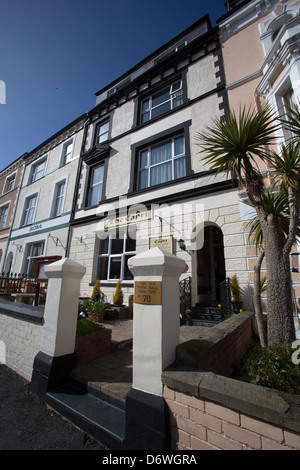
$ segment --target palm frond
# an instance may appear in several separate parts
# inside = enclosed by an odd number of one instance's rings
[[[280,125],[275,121],[274,116],[267,108],[258,111],[254,111],[250,109],[241,108],[238,115],[231,111],[223,117],[218,119],[213,120],[213,126],[207,126],[205,130],[197,135],[197,141],[200,148],[200,153],[206,153],[204,160],[209,164],[212,169],[217,169],[217,172],[224,171],[234,177],[236,173],[241,180],[244,172],[246,172],[250,165],[256,162],[255,157],[265,159],[266,153],[266,147],[275,142],[275,132]]]
[[[269,162],[273,168],[272,173],[274,184],[276,184],[281,188],[285,188],[290,187],[295,188],[297,184],[300,172],[300,147],[292,141],[287,144],[282,144],[280,153],[272,151],[267,158]]]

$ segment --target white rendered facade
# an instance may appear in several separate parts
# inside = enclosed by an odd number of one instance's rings
[[[11,271],[18,274],[20,273],[29,278],[35,278],[36,261],[40,258],[54,256],[64,258],[68,239],[69,223],[73,200],[79,158],[82,142],[84,120],[82,116],[42,144],[26,156],[23,180],[10,236],[9,245],[7,255],[11,260]]]
[[[133,280],[127,268],[128,259],[155,246],[160,246],[184,259],[187,266],[181,278],[192,277],[192,302],[218,302],[218,285],[224,278],[237,272],[242,283],[246,281],[247,274],[244,241],[237,188],[221,174],[217,176],[202,162],[196,135],[217,116],[222,115],[227,106],[221,51],[219,47],[217,29],[211,29],[208,18],[204,17],[182,33],[97,94],[96,106],[90,112],[83,152],[79,186],[76,196],[76,207],[71,224],[72,233],[69,256],[85,266],[86,273],[82,280],[81,293],[89,296],[98,277],[107,301],[112,301],[118,279],[121,278],[125,304],[133,290]],[[200,252],[204,226],[204,243],[209,253]],[[209,258],[208,263],[203,263],[205,255]],[[120,233],[120,240],[116,240],[116,233]],[[197,231],[200,236],[195,240]]]

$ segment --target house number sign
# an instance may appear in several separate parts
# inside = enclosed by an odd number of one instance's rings
[[[161,305],[161,287],[162,283],[158,281],[135,281],[134,301],[135,303],[149,305]]]

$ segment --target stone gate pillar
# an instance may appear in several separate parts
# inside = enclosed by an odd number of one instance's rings
[[[44,315],[44,323],[42,333],[41,349],[35,358],[31,383],[32,390],[43,398],[48,390],[52,389],[66,382],[70,371],[76,366],[75,346],[77,318],[78,316],[78,305],[80,290],[80,282],[86,270],[83,266],[68,258],[64,258],[45,267],[45,272],[48,278],[47,294]]]
[[[135,289],[134,295],[133,336],[133,381],[132,388],[126,398],[126,430],[125,445],[126,449],[147,449],[158,450],[168,448],[168,442],[169,428],[167,418],[168,414],[163,397],[163,388],[161,378],[161,372],[175,360],[176,348],[180,340],[179,280],[179,276],[184,271],[185,261],[157,247],[131,258],[128,263],[129,268],[134,276]]]

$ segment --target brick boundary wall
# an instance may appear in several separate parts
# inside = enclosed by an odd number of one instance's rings
[[[194,339],[185,342],[179,345],[176,355],[177,361],[198,369],[204,371],[209,371],[226,376],[230,374],[232,368],[232,364],[240,359],[246,351],[250,344],[253,338],[252,328],[253,312],[243,312],[233,316],[211,328],[200,329],[201,333]]]
[[[253,415],[249,409],[249,414],[241,412],[233,403],[230,407],[226,403],[226,393],[221,401],[212,401],[177,391],[165,386],[164,391],[164,397],[168,406],[170,414],[171,440],[173,450],[282,450],[300,450],[300,426],[299,417],[300,397],[297,398],[298,404],[298,411],[290,412],[291,423],[287,423],[288,419],[282,414],[282,422],[286,426],[280,425],[278,415],[276,420],[270,412],[269,419],[261,419]],[[263,418],[267,414],[268,402],[265,407],[262,399],[260,414]],[[220,375],[212,378],[220,385]],[[278,396],[279,408],[281,404],[280,396]],[[243,388],[239,387],[240,393],[243,394]],[[286,401],[286,409],[291,405]],[[273,410],[274,415],[279,413]],[[254,385],[252,387],[261,388]]]
[[[0,301],[0,349],[1,347],[0,361],[29,381],[31,380],[34,359],[36,355],[40,350],[42,334],[43,308],[30,306],[22,304],[16,304],[6,301]]]
[[[105,329],[94,332],[87,335],[80,336],[76,338],[75,347],[75,352],[77,356],[77,365],[82,365],[87,363],[111,352],[111,338],[112,330],[104,328]]]
[[[252,317],[251,312],[245,312],[242,316],[238,314],[217,327],[208,329],[196,339],[184,343],[178,347],[176,362],[162,373],[162,380],[164,387],[164,397],[169,410],[172,450],[300,450],[300,396],[288,394],[233,379],[217,373],[216,371],[224,368],[223,356],[218,364],[221,355],[230,350],[226,357],[232,359],[241,346],[234,347],[232,339],[243,341],[249,339],[249,319],[251,326]],[[201,366],[211,367],[211,371],[204,371]],[[226,338],[226,329],[230,339]],[[230,370],[230,363],[226,369]]]

